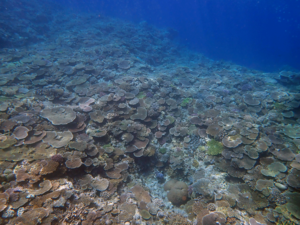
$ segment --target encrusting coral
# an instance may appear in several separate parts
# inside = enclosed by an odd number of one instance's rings
[[[210,155],[217,155],[222,153],[224,148],[223,149],[223,144],[213,139],[211,139],[211,140],[207,142],[207,146],[208,146],[207,150],[207,154]]]

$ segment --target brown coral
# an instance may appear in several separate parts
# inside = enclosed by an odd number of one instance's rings
[[[169,191],[167,194],[168,200],[173,204],[178,206],[184,204],[188,199],[188,187],[184,182],[175,180],[170,180],[164,185],[164,189],[165,191]]]
[[[76,117],[76,114],[71,108],[67,107],[62,107],[62,106],[60,107],[48,108],[41,111],[40,115],[45,118],[49,120],[53,125],[64,125],[70,123],[74,121]]]
[[[29,129],[27,127],[21,126],[19,126],[15,128],[13,134],[13,135],[17,140],[24,139],[28,136]]]

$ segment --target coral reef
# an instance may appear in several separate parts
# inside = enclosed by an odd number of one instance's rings
[[[89,13],[76,16],[50,1],[45,1],[43,10],[35,0],[31,4],[22,0],[17,4],[13,1],[3,1],[3,7],[8,8],[0,15],[1,33],[0,48],[1,63],[0,74],[0,224],[243,224],[266,224],[287,222],[300,225],[299,205],[300,137],[299,88],[296,84],[282,85],[283,77],[291,79],[300,73],[286,71],[267,73],[250,69],[228,62],[212,60],[200,54],[181,47],[171,38],[174,31],[155,28],[145,22],[135,24],[104,16],[99,18]]]
[[[164,186],[164,190],[169,192],[168,193],[167,196],[169,201],[173,203],[172,204],[179,206],[183,204],[187,201],[188,197],[188,187],[184,182],[175,180],[169,180]]]
[[[207,150],[207,152],[208,155],[217,155],[222,153],[223,151],[223,147],[222,143],[219,142],[213,139],[207,142],[208,149]]]

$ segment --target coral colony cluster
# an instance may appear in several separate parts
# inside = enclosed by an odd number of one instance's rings
[[[173,39],[174,31],[157,29],[144,22],[135,24],[115,19],[85,14],[77,15],[49,6],[42,15],[30,14],[39,4],[29,5],[24,1],[13,9],[12,1],[5,1],[6,7],[22,12],[23,20],[12,26],[12,17],[7,10],[4,18],[11,18],[3,41],[13,46],[0,49],[1,66],[0,73],[0,180],[0,224],[40,224],[107,224],[193,224],[198,225],[253,224],[300,224],[300,93],[299,73],[284,71],[277,73],[264,73],[227,62],[215,61],[181,47]],[[43,34],[37,33],[40,27],[47,27]],[[1,21],[1,33],[4,28]]]

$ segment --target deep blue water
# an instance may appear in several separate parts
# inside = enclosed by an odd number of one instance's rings
[[[200,52],[214,59],[230,61],[256,69],[260,69],[268,71],[275,71],[286,68],[300,70],[300,0],[152,0],[150,1],[140,0],[65,0],[62,3],[75,12],[84,11],[94,13],[101,16],[112,16],[136,22],[145,21],[149,23],[163,28],[167,27],[175,29],[179,32],[179,37],[181,44],[185,45],[192,49]]]

